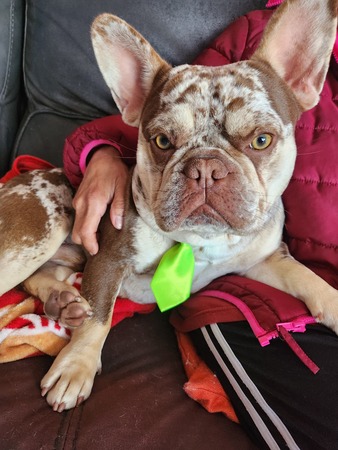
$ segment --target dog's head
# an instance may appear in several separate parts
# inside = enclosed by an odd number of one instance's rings
[[[275,12],[266,29],[260,46],[250,60],[219,67],[191,66],[187,65],[171,68],[141,35],[125,22],[115,16],[104,14],[95,19],[92,28],[92,41],[99,66],[126,123],[140,128],[135,179],[135,204],[141,204],[154,219],[158,227],[164,231],[189,230],[207,236],[216,233],[244,234],[256,231],[273,215],[277,201],[289,182],[294,166],[296,151],[294,136],[294,125],[300,114],[317,104],[326,74],[334,41],[337,23],[337,0],[288,0]]]

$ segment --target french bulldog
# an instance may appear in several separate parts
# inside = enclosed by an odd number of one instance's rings
[[[118,294],[142,303],[155,302],[149,283],[162,255],[177,242],[188,243],[193,250],[196,265],[191,292],[198,291],[218,276],[235,273],[260,281],[291,294],[305,302],[314,317],[338,333],[338,292],[292,257],[282,239],[284,214],[281,196],[291,178],[296,156],[294,129],[300,114],[316,105],[326,76],[337,28],[337,0],[287,0],[273,14],[258,48],[250,60],[218,67],[184,65],[171,68],[137,31],[118,17],[108,14],[99,15],[92,24],[92,43],[99,67],[125,122],[139,128],[137,162],[132,172],[126,198],[126,216],[123,230],[115,230],[107,215],[101,220],[99,250],[96,256],[85,255],[79,247],[65,242],[72,228],[72,191],[61,169],[30,172],[11,180],[0,189],[0,295],[21,282],[30,293],[39,296],[44,303],[46,313],[73,328],[71,340],[58,355],[41,382],[42,393],[56,412],[72,408],[89,397],[96,373],[101,369],[101,351],[110,328],[115,300]],[[81,294],[65,282],[69,273],[85,264]]]

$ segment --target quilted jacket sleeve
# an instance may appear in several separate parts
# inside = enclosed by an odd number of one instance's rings
[[[219,66],[247,59],[251,57],[261,38],[264,27],[271,15],[272,11],[258,10],[260,11],[254,11],[246,15],[241,17],[227,27],[201,54],[195,59],[194,64],[209,66]]]
[[[78,128],[65,141],[63,157],[64,161],[64,169],[66,174],[73,186],[77,188],[81,182],[86,165],[86,159],[92,150],[102,145],[112,145],[119,151],[127,164],[134,165],[137,142],[138,129],[129,126],[124,123],[120,115],[109,116],[95,120]]]

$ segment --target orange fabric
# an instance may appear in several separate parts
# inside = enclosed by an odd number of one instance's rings
[[[184,390],[190,398],[198,402],[210,413],[222,413],[235,423],[240,423],[233,408],[229,398],[223,389],[217,378],[198,355],[190,338],[186,333],[176,332],[179,347],[184,367],[188,380],[184,386]]]

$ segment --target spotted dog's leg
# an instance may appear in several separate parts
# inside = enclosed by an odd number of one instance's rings
[[[83,264],[85,260],[82,250],[79,246],[71,245],[66,245],[61,247],[53,259],[45,264],[36,272],[23,283],[24,288],[31,294],[38,297],[44,304],[44,310],[47,316],[55,320],[59,320],[60,323],[69,328],[74,328],[83,324],[84,320],[92,315],[92,311],[88,303],[80,294],[78,290],[67,281],[68,277],[75,271],[79,270],[83,270]]]
[[[63,172],[59,169],[51,170],[36,170],[22,174],[9,181],[0,188],[0,295],[21,283],[35,272],[55,254],[71,231],[73,221],[72,198],[72,190]]]

